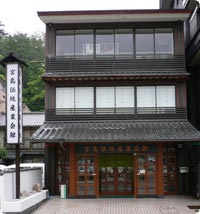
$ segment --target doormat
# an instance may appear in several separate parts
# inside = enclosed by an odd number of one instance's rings
[[[190,206],[186,206],[190,209],[194,209],[198,210],[199,209],[200,211],[200,205],[188,205]]]
[[[159,209],[160,213],[161,214],[180,214],[180,213],[175,207],[167,206],[165,207],[160,207],[160,211]]]

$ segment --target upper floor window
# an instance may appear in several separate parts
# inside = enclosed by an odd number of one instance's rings
[[[115,32],[115,55],[132,55],[133,53],[133,30],[131,29],[116,29]]]
[[[94,106],[94,92],[93,87],[63,87],[59,88],[56,88],[56,108],[67,108],[71,109],[80,108],[93,108]]]
[[[161,29],[155,29],[155,54],[158,55],[168,55],[173,54],[174,50],[173,49],[173,34],[172,29],[167,29],[163,28]]]
[[[134,87],[132,86],[119,86],[115,87],[97,87],[96,90],[96,107],[99,108],[117,108],[130,107],[134,107]]]
[[[137,107],[174,107],[176,106],[175,101],[175,86],[138,86],[137,89]]]
[[[174,53],[173,34],[173,28],[153,28],[151,29],[102,29],[94,30],[90,29],[84,30],[58,30],[56,36],[56,56],[74,56],[85,55],[108,56],[114,56],[127,55],[134,56],[136,52],[136,58],[150,58],[157,57],[161,55],[170,55]]]
[[[132,108],[137,107],[138,109],[149,108],[161,108],[176,107],[175,98],[175,86],[119,86],[111,87],[62,87],[56,88],[56,109],[72,109],[72,113],[74,109],[89,109],[92,111],[95,107],[99,112],[103,112],[102,109],[110,109],[110,113],[113,113],[114,110],[126,108]]]
[[[96,30],[96,56],[101,55],[113,55],[115,51],[114,50],[114,31],[112,30]]]
[[[170,55],[172,55],[174,51],[173,46],[173,32],[171,28],[159,28],[161,29],[155,28],[157,29],[136,29],[136,57],[139,58],[143,57],[148,58]]]
[[[154,55],[154,42],[153,29],[136,29],[136,57],[138,58],[143,57],[143,56],[152,58]]]
[[[93,30],[76,30],[75,33],[75,55],[93,55],[94,53],[94,47],[93,45],[94,41],[93,36],[94,38]]]
[[[59,56],[73,56],[74,54],[74,31],[72,30],[59,30],[58,32],[57,30],[56,41],[56,55]]]

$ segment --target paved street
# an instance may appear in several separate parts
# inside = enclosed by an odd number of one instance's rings
[[[38,209],[33,212],[33,214],[195,214],[195,209],[190,209],[186,206],[196,205],[194,206],[200,206],[200,199],[194,199],[188,196],[170,196],[163,199],[151,198],[140,199],[136,198],[118,198],[112,199],[108,198],[100,199],[61,199],[58,197],[53,197],[42,204]]]

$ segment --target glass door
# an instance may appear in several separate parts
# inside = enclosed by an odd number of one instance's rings
[[[177,169],[176,152],[176,147],[173,145],[166,145],[164,146],[163,163],[164,183],[164,194],[176,194],[177,192]]]
[[[84,155],[78,155],[77,162],[77,195],[80,196],[96,196],[97,191],[96,190],[97,177],[96,174],[96,155],[86,155],[82,154]]]
[[[110,155],[100,155],[99,158],[99,194],[102,195],[133,195],[133,182],[134,184],[133,177],[133,156],[131,155],[114,155],[108,154]]]
[[[58,147],[56,150],[56,160],[55,165],[56,163],[55,170],[56,177],[55,184],[55,192],[56,194],[60,194],[60,185],[62,184],[66,184],[67,186],[67,193],[68,191],[68,186],[69,170],[68,172],[69,166],[67,152],[64,150]]]
[[[136,178],[136,184],[137,188],[135,193],[137,196],[140,195],[155,195],[156,193],[156,158],[155,154],[143,154],[135,156],[135,162],[137,171]]]

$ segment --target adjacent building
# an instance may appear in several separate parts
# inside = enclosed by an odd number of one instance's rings
[[[46,71],[42,78],[46,85],[45,108],[45,122],[32,136],[31,142],[45,144],[46,160],[46,186],[52,194],[60,194],[60,184],[66,184],[68,197],[96,197],[115,196],[148,197],[152,196],[161,197],[168,194],[188,193],[189,165],[189,150],[191,143],[200,141],[200,134],[188,120],[187,113],[187,83],[189,76],[185,65],[184,22],[190,15],[191,11],[180,9],[169,10],[162,9],[158,10],[117,10],[95,11],[54,11],[38,12],[38,16],[46,25]]]
[[[191,11],[190,15],[184,23],[185,46],[186,58],[186,67],[187,71],[190,75],[189,79],[187,82],[187,89],[188,111],[188,118],[191,123],[200,131],[200,102],[199,104],[200,90],[199,85],[200,81],[200,77],[199,73],[200,69],[200,11],[199,2],[195,0],[161,0],[160,3],[161,8],[166,9],[172,9],[183,8]],[[196,142],[191,144],[190,143],[190,147],[188,151],[189,155],[190,162],[189,166],[190,170],[189,175],[189,191],[191,194],[195,194],[197,190],[198,179],[200,183],[200,177],[198,177],[200,166],[200,142]],[[200,188],[198,191],[200,192]]]
[[[27,113],[23,113],[23,142],[20,146],[20,155],[21,163],[43,163],[45,158],[45,155],[44,144],[32,144],[30,143],[30,139],[32,135],[44,122],[44,113],[42,112],[25,112]],[[15,145],[9,144],[7,144],[6,137],[6,115],[4,114],[5,115],[0,115],[0,146],[3,146],[7,148],[7,155],[6,164],[13,164],[15,161]]]

